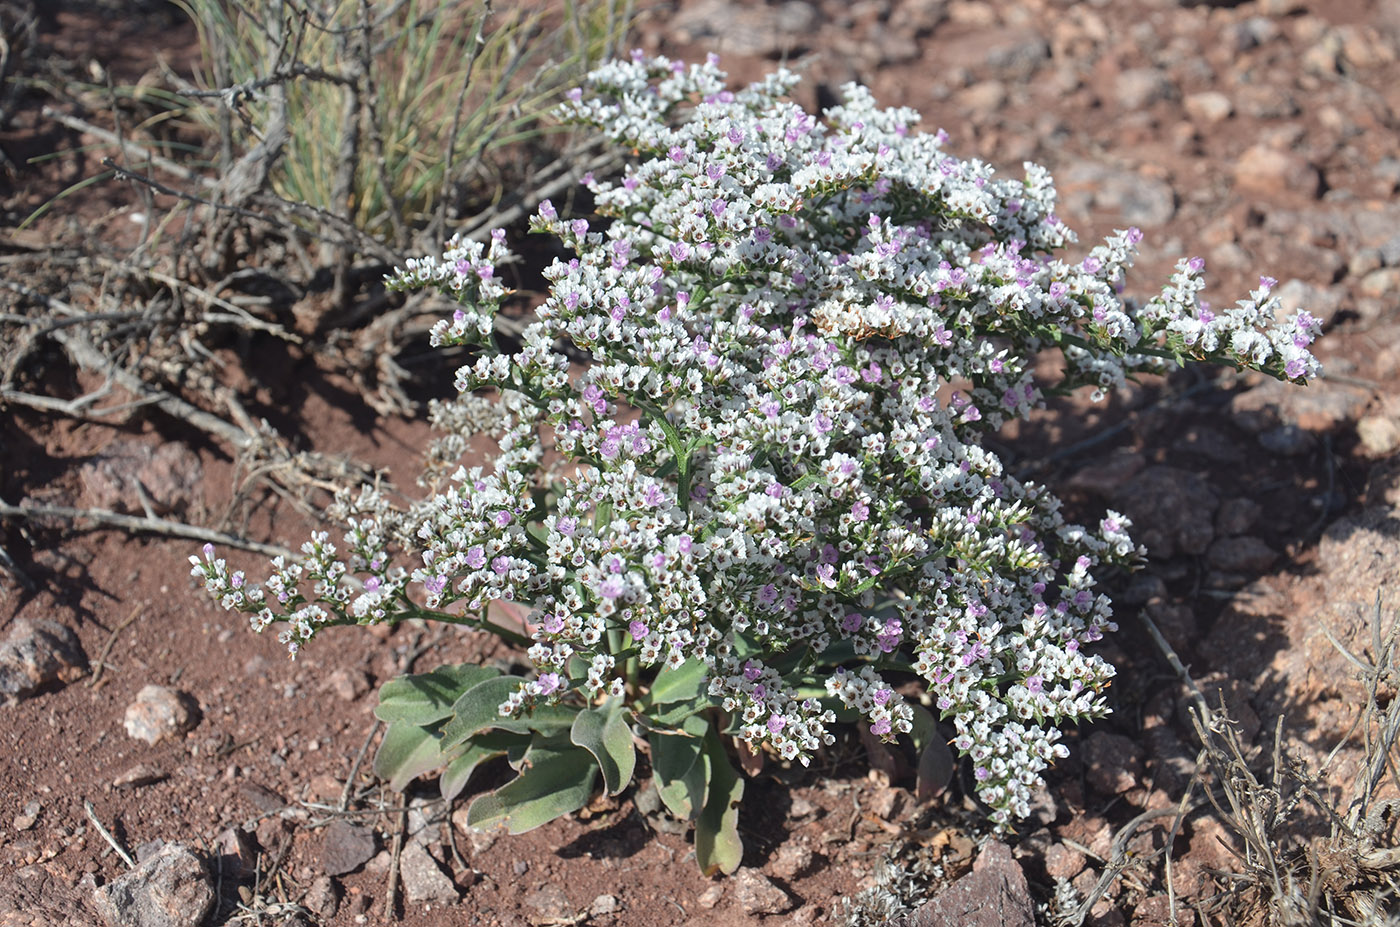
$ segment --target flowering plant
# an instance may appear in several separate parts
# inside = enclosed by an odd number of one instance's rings
[[[1049,490],[1010,475],[982,438],[1041,405],[1045,396],[1088,386],[1096,399],[1134,374],[1189,359],[1228,363],[1301,383],[1319,371],[1308,347],[1321,326],[1304,311],[1278,321],[1269,278],[1233,308],[1212,315],[1200,302],[1202,261],[1183,260],[1160,295],[1138,306],[1118,296],[1141,233],[1122,230],[1074,263],[1056,255],[1076,238],[1055,216],[1051,176],[1028,163],[1024,179],[997,178],[986,164],[948,155],[945,135],[915,133],[916,112],[877,108],[865,88],[847,86],[844,103],[815,118],[784,98],[797,79],[785,71],[733,93],[713,58],[699,66],[637,56],[598,69],[562,110],[639,155],[617,183],[588,179],[600,218],[564,218],[545,200],[531,228],[557,236],[577,255],[545,270],[552,289],[514,344],[506,345],[494,317],[508,293],[496,272],[509,255],[502,232],[485,244],[455,239],[441,256],[411,262],[388,280],[393,289],[435,288],[461,305],[432,331],[435,345],[471,345],[476,358],[456,372],[457,399],[433,409],[444,436],[430,451],[429,473],[440,478],[458,464],[471,434],[491,433],[500,447],[491,467],[458,468],[438,494],[401,512],[370,491],[338,505],[348,530],[341,550],[320,534],[257,587],[208,551],[193,569],[225,606],[249,612],[258,630],[277,620],[293,653],[325,626],[429,617],[478,625],[527,646],[533,679],[463,665],[386,684],[378,713],[390,723],[378,766],[398,784],[441,766],[443,793],[455,796],[482,759],[505,754],[520,777],[471,804],[470,821],[522,830],[583,805],[599,773],[613,794],[628,785],[642,741],[666,806],[696,823],[696,853],[704,869],[733,871],[741,851],[734,819],[742,785],[720,737],[803,764],[832,739],[837,718],[859,718],[881,739],[911,733],[920,747],[939,738],[930,705],[954,729],[953,747],[972,761],[977,793],[999,827],[1024,816],[1043,769],[1064,751],[1057,724],[1102,716],[1112,668],[1086,647],[1114,627],[1109,599],[1095,589],[1103,569],[1140,559],[1123,516],[1110,511],[1092,528],[1067,523]],[[524,635],[486,620],[494,599],[528,606]],[[905,699],[881,673],[910,671],[927,682],[927,700]],[[1065,371],[1055,383],[1032,378],[1035,357],[1050,348],[1061,351]]]

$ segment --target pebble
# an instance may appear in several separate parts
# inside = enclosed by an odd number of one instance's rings
[[[727,0],[703,0],[687,7],[670,21],[668,28],[682,41],[722,50],[726,56],[736,58],[755,58],[781,55],[806,41],[805,36],[817,26],[821,16],[811,3],[793,0],[773,6],[751,6],[735,4]]]
[[[708,910],[715,908],[723,897],[724,887],[721,883],[713,885],[697,896],[696,901],[700,907]]]
[[[955,924],[959,927],[1035,927],[1035,907],[1022,869],[1004,844],[994,842],[986,845],[977,858],[972,871],[944,889],[904,921],[906,927],[938,927]]]
[[[1284,424],[1262,431],[1257,438],[1259,445],[1269,452],[1282,456],[1289,457],[1301,456],[1311,451],[1316,442],[1312,433],[1294,424]]]
[[[319,869],[328,875],[337,876],[352,872],[368,862],[375,853],[376,841],[373,831],[368,828],[352,824],[342,819],[337,819],[325,827],[322,833]]]
[[[1264,573],[1277,559],[1277,555],[1262,539],[1252,536],[1218,538],[1207,551],[1207,562],[1214,568],[1225,571],[1252,574]]]
[[[541,919],[565,920],[572,916],[575,912],[562,888],[556,884],[548,882],[524,896],[523,903],[538,913]]]
[[[1229,97],[1217,91],[1207,91],[1188,95],[1183,102],[1188,115],[1200,122],[1213,125],[1228,119],[1233,113],[1234,107]]]
[[[202,485],[203,470],[198,456],[185,445],[177,442],[165,442],[156,447],[138,440],[120,440],[113,443],[78,470],[87,495],[95,507],[116,511],[143,512],[147,504],[157,516],[184,510],[193,502],[197,487]]]
[[[214,851],[218,856],[220,877],[241,880],[255,877],[257,871],[258,849],[254,845],[251,835],[240,827],[226,828],[217,835],[214,841]]]
[[[125,714],[125,730],[130,737],[155,745],[165,739],[184,735],[196,727],[200,719],[199,711],[192,697],[185,693],[158,685],[147,685],[139,691],[134,702],[127,707]]]
[[[786,881],[790,881],[801,876],[811,869],[815,859],[812,850],[803,843],[787,842],[779,848],[768,868],[771,874]]]
[[[1073,849],[1063,844],[1056,843],[1049,847],[1045,854],[1044,861],[1047,875],[1054,879],[1061,879],[1070,880],[1080,872],[1087,863],[1087,859],[1082,852]]]
[[[1168,77],[1158,68],[1134,68],[1123,71],[1118,77],[1115,83],[1114,92],[1119,105],[1126,110],[1139,110],[1147,108],[1158,101],[1170,99],[1176,95],[1176,88]]]
[[[128,769],[116,777],[112,783],[113,787],[119,789],[134,789],[157,783],[169,778],[168,774],[159,767],[142,763]]]
[[[329,876],[324,874],[315,878],[309,886],[300,903],[313,914],[325,921],[331,920],[338,911],[340,898],[339,885]]]
[[[958,93],[958,102],[964,108],[979,114],[987,114],[996,111],[1005,104],[1007,97],[1007,87],[1003,82],[995,80],[987,80],[976,83]]]
[[[773,915],[785,913],[795,907],[796,903],[793,897],[761,873],[752,869],[744,868],[732,879],[739,904],[746,913],[752,915]]]
[[[410,904],[438,905],[439,906],[453,904],[460,900],[460,893],[453,881],[439,867],[422,845],[410,842],[404,845],[400,858],[400,875],[404,887],[405,899]]]
[[[617,897],[611,894],[599,894],[590,905],[588,911],[589,916],[594,918],[611,915],[619,911],[619,903]]]
[[[1382,415],[1366,415],[1357,422],[1356,429],[1362,448],[1367,455],[1373,457],[1386,457],[1400,447],[1400,425],[1392,418]]]
[[[1143,228],[1155,228],[1165,225],[1176,212],[1176,197],[1172,187],[1164,181],[1127,170],[1110,167],[1102,164],[1087,163],[1078,165],[1065,172],[1061,188],[1066,209],[1082,216],[1095,210],[1116,214],[1117,220]]]
[[[1101,794],[1111,796],[1122,794],[1138,785],[1142,775],[1144,758],[1142,749],[1133,739],[1106,731],[1100,730],[1090,735],[1085,742],[1083,750],[1087,781]]]
[[[0,645],[0,706],[11,706],[33,695],[42,688],[55,682],[69,683],[87,673],[87,658],[75,633],[65,626],[53,620],[16,618],[12,623],[8,637]]]
[[[214,892],[204,865],[196,855],[178,843],[166,844],[134,869],[95,891],[92,896],[95,907],[110,927],[199,927],[213,906]]]
[[[1294,192],[1314,199],[1320,194],[1322,180],[1317,168],[1300,155],[1293,152],[1279,150],[1264,144],[1258,144],[1248,149],[1237,161],[1234,171],[1236,186],[1242,192],[1273,197]]]
[[[1230,536],[1244,534],[1256,523],[1262,511],[1261,506],[1248,497],[1236,496],[1223,501],[1216,515],[1216,531],[1223,536]]]
[[[1358,292],[1361,296],[1376,299],[1382,299],[1394,297],[1400,294],[1400,267],[1387,267],[1370,272],[1362,278],[1358,287]]]
[[[331,693],[343,701],[348,702],[357,701],[370,690],[370,680],[364,671],[357,669],[339,669],[327,676],[321,690]]]
[[[24,807],[21,813],[13,819],[13,829],[20,832],[28,830],[34,826],[42,810],[42,804],[36,800],[30,800]]]
[[[1220,500],[1215,490],[1202,478],[1188,471],[1162,465],[1150,466],[1122,485],[1113,496],[1116,506],[1134,521],[1136,539],[1147,546],[1150,557],[1166,560],[1180,552],[1188,554],[1203,554],[1214,537],[1212,521]]]

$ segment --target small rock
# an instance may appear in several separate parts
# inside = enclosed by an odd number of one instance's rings
[[[83,465],[78,472],[88,496],[96,507],[115,511],[144,512],[147,504],[157,516],[187,509],[202,481],[202,466],[197,455],[186,446],[177,442],[165,442],[156,447],[137,440],[125,440],[112,443],[98,456]]]
[[[326,679],[322,687],[323,691],[329,692],[345,702],[356,702],[370,690],[370,681],[368,677],[362,670],[354,669],[350,670],[340,669],[330,674]]]
[[[232,879],[236,881],[254,878],[257,872],[258,852],[249,834],[241,828],[226,828],[217,835],[214,842],[214,848],[221,877]]]
[[[1294,424],[1284,424],[1261,432],[1257,438],[1258,442],[1265,450],[1278,455],[1288,457],[1300,456],[1309,452],[1315,444],[1315,439],[1310,432]]]
[[[1002,107],[1007,100],[1007,88],[1003,82],[995,80],[983,80],[959,92],[958,101],[961,106],[975,113],[991,113]]]
[[[1220,538],[1213,542],[1206,555],[1208,563],[1214,568],[1228,572],[1255,574],[1262,573],[1270,567],[1277,558],[1277,554],[1261,539],[1251,536]]]
[[[439,867],[424,848],[419,843],[406,843],[400,857],[400,876],[403,883],[406,901],[410,904],[448,905],[460,901],[460,894],[455,884]]]
[[[283,796],[261,784],[249,781],[242,781],[238,787],[238,794],[262,814],[273,814],[288,806],[288,802]],[[264,847],[268,847],[264,841]]]
[[[446,803],[421,797],[410,800],[406,832],[409,840],[426,846],[438,842],[441,834],[441,825],[448,820],[448,807]]]
[[[811,849],[803,843],[787,842],[779,848],[768,868],[773,875],[786,881],[790,881],[804,874],[811,869],[814,861],[814,855]]]
[[[617,912],[619,908],[618,899],[612,894],[602,894],[597,896],[589,906],[588,913],[590,917],[601,917],[611,915]]]
[[[696,901],[700,907],[708,910],[716,907],[722,898],[724,891],[723,885],[719,884],[715,884],[697,896]]]
[[[1358,287],[1359,294],[1363,296],[1378,299],[1400,295],[1400,267],[1387,267],[1370,272],[1362,278]]]
[[[1087,163],[1075,166],[1066,172],[1063,189],[1065,208],[1081,215],[1096,211],[1114,214],[1117,220],[1145,228],[1155,228],[1166,224],[1175,214],[1176,204],[1175,192],[1167,182],[1132,171],[1114,168],[1100,164]]]
[[[1400,446],[1400,425],[1392,418],[1382,415],[1366,415],[1357,422],[1356,429],[1362,448],[1367,455],[1374,457],[1387,457]]]
[[[214,903],[214,892],[203,863],[183,845],[167,844],[133,870],[94,892],[93,901],[99,913],[111,927],[199,927]]]
[[[810,39],[809,35],[820,23],[820,15],[811,3],[793,0],[773,6],[753,6],[733,3],[728,0],[703,0],[687,6],[668,23],[668,30],[683,41],[717,49],[737,58],[753,58],[779,55],[804,46]]]
[[[312,881],[300,903],[313,914],[325,921],[331,920],[337,912],[340,899],[340,890],[335,880],[326,875],[320,875]]]
[[[26,831],[34,826],[42,810],[42,804],[36,800],[31,800],[25,806],[22,812],[13,819],[13,828],[17,831]]]
[[[1007,847],[1000,843],[989,843],[978,856],[972,872],[958,879],[911,915],[893,920],[890,927],[943,927],[948,924],[963,927],[1032,927],[1035,923],[1034,906],[1024,874]]]
[[[112,784],[115,789],[133,789],[157,783],[169,778],[168,774],[158,767],[142,763],[130,768],[115,778]]]
[[[795,907],[795,900],[785,891],[759,872],[752,869],[741,869],[733,879],[736,895],[740,905],[748,915],[772,915],[785,913]]]
[[[1085,742],[1083,751],[1087,780],[1099,792],[1108,796],[1119,795],[1139,785],[1143,771],[1143,750],[1137,743],[1128,737],[1099,730],[1090,735]]]
[[[1083,853],[1065,845],[1057,843],[1050,846],[1046,852],[1044,861],[1047,875],[1053,879],[1059,879],[1070,880],[1082,870],[1086,864],[1087,860]]]
[[[1282,322],[1300,310],[1305,310],[1320,320],[1325,325],[1329,324],[1340,310],[1343,302],[1343,294],[1340,288],[1322,288],[1313,286],[1295,278],[1285,282],[1274,290],[1273,295],[1280,301],[1274,316],[1276,320]]]
[[[1247,497],[1238,496],[1229,498],[1223,501],[1216,515],[1216,529],[1221,536],[1230,536],[1243,534],[1255,525],[1262,511],[1260,505]]]
[[[513,871],[518,876],[524,876],[529,870],[529,863],[524,860],[516,860],[513,864]]]
[[[1025,81],[1045,62],[1050,58],[1051,50],[1047,42],[1037,31],[1028,29],[1010,34],[998,41],[987,51],[986,65],[1006,78]]]
[[[1347,266],[1347,272],[1349,276],[1360,278],[1381,268],[1385,262],[1381,251],[1376,248],[1363,248],[1356,251],[1349,260]]]
[[[1176,899],[1173,906],[1173,899],[1166,894],[1150,896],[1141,900],[1134,909],[1132,923],[1138,927],[1195,927],[1196,921],[1195,911],[1181,899]]]
[[[43,687],[56,681],[68,683],[87,673],[87,659],[75,633],[65,626],[49,619],[32,620],[20,618],[13,621],[9,635],[0,646],[0,706],[9,706],[29,697]]]
[[[374,834],[370,829],[352,824],[340,818],[323,829],[320,856],[320,870],[329,875],[338,876],[352,872],[369,861],[375,852],[376,842]]]
[[[1299,194],[1314,199],[1321,193],[1321,176],[1316,167],[1300,155],[1259,144],[1248,149],[1235,164],[1234,176],[1237,188],[1243,192],[1266,196],[1276,196],[1288,194]]]
[[[1177,553],[1200,554],[1205,552],[1214,536],[1212,520],[1219,503],[1219,496],[1207,482],[1189,471],[1161,465],[1149,467],[1122,485],[1112,496],[1116,507],[1130,517],[1135,525],[1135,539],[1146,545],[1152,556],[1168,559]]]
[[[200,713],[192,698],[188,694],[159,685],[147,685],[137,694],[136,699],[125,711],[125,728],[128,735],[154,745],[167,738],[183,735],[196,727],[200,719]]]
[[[1233,103],[1226,95],[1217,91],[1206,91],[1189,95],[1183,101],[1187,113],[1193,119],[1209,125],[1217,124],[1229,118],[1233,113]]]
[[[1176,92],[1175,86],[1163,72],[1155,68],[1134,68],[1123,71],[1117,78],[1114,89],[1115,95],[1119,104],[1123,109],[1136,111],[1150,107],[1155,102],[1172,98]]]
[[[538,913],[541,919],[565,920],[575,913],[563,889],[553,883],[546,883],[539,888],[525,895],[524,904]]]

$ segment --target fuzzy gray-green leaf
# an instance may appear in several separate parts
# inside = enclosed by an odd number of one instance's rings
[[[375,716],[388,723],[403,722],[423,726],[445,719],[452,714],[454,704],[461,694],[483,681],[499,675],[499,670],[471,664],[442,667],[430,673],[400,676],[384,684],[380,689],[379,702],[375,709]]]
[[[707,766],[709,783],[704,807],[696,823],[695,848],[697,861],[707,877],[719,872],[731,874],[737,869],[742,859],[743,849],[737,826],[739,805],[744,792],[744,782],[729,762],[718,737],[713,731],[704,738],[703,761]]]
[[[518,777],[495,791],[475,798],[468,810],[467,822],[472,828],[483,829],[504,826],[510,834],[521,834],[581,808],[591,796],[599,770],[593,755],[584,749],[575,747],[563,752],[547,754],[538,762],[526,767]]]
[[[609,795],[618,795],[630,782],[636,765],[636,752],[621,699],[610,699],[602,705],[579,712],[571,728],[571,742],[588,750],[595,758],[602,773],[606,790]]]

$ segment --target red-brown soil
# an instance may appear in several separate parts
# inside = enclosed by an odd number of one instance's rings
[[[758,76],[785,55],[807,69],[803,103],[826,102],[844,80],[867,81],[882,103],[921,110],[926,128],[946,127],[957,150],[1014,171],[1025,158],[1047,164],[1060,182],[1063,216],[1087,245],[1113,228],[1142,224],[1148,235],[1132,286],[1145,293],[1181,255],[1203,253],[1214,273],[1213,297],[1227,303],[1268,272],[1328,320],[1318,351],[1332,377],[1296,397],[1231,374],[1184,373],[1144,384],[1102,406],[1069,400],[1006,437],[1006,454],[1084,513],[1151,503],[1141,491],[1208,499],[1205,512],[1162,511],[1166,525],[1137,525],[1157,556],[1120,605],[1121,632],[1104,648],[1121,669],[1113,717],[1069,736],[1073,756],[1053,772],[1042,824],[1008,839],[1041,902],[1062,869],[1082,888],[1102,870],[1093,858],[1065,864],[1067,839],[1104,853],[1107,833],[1143,810],[1172,806],[1182,797],[1197,750],[1181,685],[1134,616],[1144,608],[1207,690],[1224,689],[1248,740],[1268,744],[1281,713],[1297,756],[1314,763],[1346,734],[1357,696],[1325,642],[1314,665],[1298,666],[1308,627],[1345,585],[1358,601],[1396,597],[1394,559],[1343,571],[1354,520],[1319,545],[1329,526],[1400,503],[1394,475],[1400,423],[1400,148],[1400,3],[1284,0],[1202,6],[1153,0],[1079,4],[1036,0],[881,0],[772,4],[677,0],[643,10],[638,32],[645,48],[692,57],[717,49],[738,79]],[[510,659],[504,648],[451,628],[334,629],[292,663],[272,635],[259,637],[208,601],[187,572],[198,543],[5,520],[0,543],[38,586],[32,593],[0,574],[0,634],[16,619],[50,618],[73,628],[100,671],[0,710],[0,925],[94,923],[90,891],[126,869],[85,815],[84,801],[126,847],[177,840],[217,859],[220,832],[245,826],[261,841],[263,868],[286,846],[277,882],[241,897],[227,873],[220,923],[256,908],[268,923],[292,923],[267,904],[298,901],[323,869],[325,835],[353,769],[351,818],[377,832],[378,859],[335,881],[343,897],[329,925],[382,921],[389,855],[404,800],[435,796],[431,784],[402,796],[378,789],[359,751],[372,727],[376,687],[401,672],[453,661]],[[484,842],[447,825],[429,841],[463,898],[445,910],[398,903],[404,925],[839,923],[842,902],[868,883],[887,844],[918,820],[949,878],[966,871],[977,826],[956,785],[930,808],[915,809],[908,781],[872,773],[853,731],[812,770],[769,769],[748,784],[742,819],[747,865],[773,874],[783,847],[803,844],[816,854],[809,873],[777,879],[796,899],[789,914],[745,914],[733,883],[701,877],[684,834],[655,833],[629,793],[523,836]],[[180,518],[212,526],[229,506],[236,475],[231,449],[153,411],[117,428],[0,405],[0,499],[89,506],[82,466],[120,440],[188,444],[204,472]],[[366,461],[410,489],[427,433],[424,424],[376,415],[346,375],[303,351],[258,345],[238,356],[259,391],[246,400],[301,447]],[[131,186],[102,183],[61,201],[31,229],[13,230],[36,206],[99,168],[100,149],[29,167],[24,159],[91,142],[41,116],[42,91],[33,89],[0,135],[0,146],[22,167],[4,196],[0,250],[9,255],[74,241],[75,229],[103,232],[145,206]],[[108,26],[111,9],[71,3],[40,22],[41,51],[80,71],[99,61],[116,83],[140,81],[160,56],[179,71],[198,56],[194,31],[150,4]],[[155,682],[193,695],[203,718],[187,736],[151,746],[126,736],[123,715],[140,688]],[[1163,923],[1161,860],[1138,869],[1095,912],[1095,923]],[[1188,900],[1210,895],[1209,880],[1181,875],[1236,863],[1212,838],[1225,833],[1206,813],[1185,823],[1173,848]],[[249,515],[247,536],[295,546],[315,522],[271,493]],[[70,374],[54,347],[24,369],[27,389],[65,395],[97,385]],[[1193,520],[1209,522],[1207,542],[1254,538],[1276,557],[1240,557],[1180,541]],[[159,782],[127,789],[113,783],[139,764],[160,770]],[[51,293],[90,309],[99,296],[91,288]],[[1328,781],[1342,787],[1357,768],[1354,750]],[[1169,817],[1135,847],[1142,852],[1165,841]],[[582,918],[602,895],[616,898],[615,910]],[[3,312],[20,312],[14,292],[0,289]],[[782,9],[795,29],[766,25]],[[249,568],[258,556],[224,551]],[[753,20],[717,14],[741,7]]]

